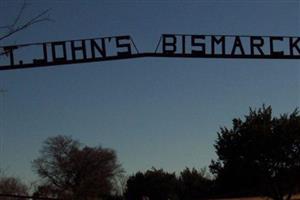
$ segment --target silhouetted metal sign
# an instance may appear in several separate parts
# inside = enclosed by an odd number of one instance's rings
[[[2,58],[4,55],[6,61],[0,60],[0,70],[6,70],[47,66],[69,64],[93,62],[112,60],[146,57],[171,57],[194,58],[221,58],[272,59],[300,59],[300,37],[288,36],[257,36],[235,35],[199,35],[177,34],[162,34],[155,49],[153,52],[140,52],[134,42],[131,36],[127,35],[87,39],[25,44],[0,47],[2,50]],[[35,57],[29,59],[29,55]]]

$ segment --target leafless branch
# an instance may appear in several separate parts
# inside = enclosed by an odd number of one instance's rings
[[[50,9],[47,9],[29,20],[23,24],[19,26],[17,26],[14,24],[13,23],[13,27],[9,27],[10,31],[2,36],[0,37],[0,41],[24,29],[37,23],[38,23],[46,21],[52,21],[47,14],[49,13]],[[15,18],[18,19],[19,17]],[[18,20],[14,21],[17,22]]]
[[[27,5],[26,1],[24,0],[23,4],[19,12],[18,13],[18,14],[15,20],[14,19],[14,24],[13,22],[12,27],[16,26],[16,25],[19,21]]]
[[[12,29],[16,26],[20,19],[25,9],[28,4],[27,5],[26,0],[24,0],[24,1],[21,8],[20,9],[13,23],[9,25],[0,26],[0,29],[7,29],[9,31],[14,30]]]
[[[5,33],[1,36],[0,37],[0,41],[1,41],[11,36],[16,33],[21,31],[35,24],[47,21],[52,21],[49,16],[50,9],[47,9],[33,17],[26,21],[22,23],[21,24],[21,20],[23,17],[24,12],[29,4],[24,0],[24,1],[16,17],[11,24],[0,26],[0,29],[5,30]],[[5,49],[0,47],[0,57],[4,55],[8,55],[10,50],[9,49]]]

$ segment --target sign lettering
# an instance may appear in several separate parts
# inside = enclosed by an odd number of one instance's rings
[[[273,59],[300,59],[300,37],[282,36],[260,36],[226,35],[214,35],[162,34],[154,52],[139,52],[131,36],[127,35],[87,39],[26,44],[0,47],[0,56],[5,58],[0,60],[0,70],[5,70],[48,66],[70,64],[93,62],[122,59],[146,57],[171,57],[194,58],[216,58]],[[31,48],[37,55],[33,53],[28,54],[26,49]],[[28,58],[28,55],[35,56],[32,58]]]

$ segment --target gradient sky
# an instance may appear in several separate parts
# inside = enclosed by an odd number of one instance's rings
[[[243,117],[248,111],[249,107],[259,107],[264,103],[272,106],[275,114],[290,112],[300,105],[300,60],[266,60],[155,58],[136,59],[61,66],[0,72],[0,87],[9,91],[0,97],[0,131],[2,143],[0,154],[0,168],[4,168],[9,175],[14,175],[28,181],[35,180],[36,176],[31,170],[31,161],[37,157],[43,141],[48,137],[60,134],[69,135],[87,145],[108,147],[116,150],[119,160],[128,174],[154,167],[177,172],[187,167],[201,168],[209,165],[211,159],[216,158],[213,145],[220,126],[231,126],[231,120],[235,117]],[[155,0],[127,1],[123,0],[105,1],[88,0],[58,1],[28,0],[30,4],[23,16],[28,18],[50,7],[53,21],[35,25],[0,43],[0,45],[75,39],[128,34],[132,36],[139,49],[143,51],[154,50],[161,33],[214,34],[285,35],[300,36],[300,0],[239,0],[215,1],[209,0],[179,1]],[[0,25],[11,23],[22,5],[22,1],[0,0]]]

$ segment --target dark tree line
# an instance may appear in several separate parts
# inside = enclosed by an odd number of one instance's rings
[[[298,191],[300,183],[300,117],[297,109],[290,114],[284,114],[277,117],[272,117],[272,108],[264,106],[257,110],[250,109],[249,114],[245,116],[245,120],[238,118],[233,120],[233,127],[229,129],[225,127],[218,133],[218,137],[215,146],[218,159],[212,162],[210,166],[211,171],[216,175],[216,182],[219,192],[229,195],[252,195],[256,194],[270,197],[275,200],[288,200]]]
[[[21,195],[27,195],[28,193],[28,187],[19,179],[18,178],[1,175],[0,178],[0,194]],[[0,195],[0,200],[12,200],[11,198],[2,196]],[[22,198],[13,198],[16,200],[20,200]]]
[[[169,199],[176,200],[189,200],[204,199],[210,194],[213,182],[203,171],[199,171],[195,169],[191,169],[187,168],[183,171],[182,171],[178,177],[173,173],[169,173],[162,170],[163,169],[158,170],[154,168],[150,170],[147,170],[145,173],[139,172],[129,178],[127,182],[127,189],[125,193],[125,197],[127,200],[142,199],[146,199],[165,200]]]
[[[128,181],[126,196],[128,200],[135,199],[140,199],[144,195],[151,197],[150,199],[180,199],[185,200],[204,199],[222,197],[267,196],[275,200],[290,200],[293,194],[299,193],[300,179],[300,116],[297,109],[290,114],[283,114],[278,117],[272,117],[272,107],[264,106],[256,110],[250,109],[249,114],[245,116],[245,119],[237,118],[232,120],[232,128],[222,127],[218,135],[215,145],[216,153],[219,159],[211,161],[210,170],[215,178],[212,180],[207,178],[197,171],[185,169],[176,180],[175,174],[169,174],[160,170],[148,171],[144,173],[138,173],[130,177]],[[162,196],[155,194],[157,187],[161,189]]]
[[[215,144],[217,159],[212,161],[209,167],[213,178],[204,170],[191,169],[187,168],[178,174],[167,172],[162,169],[153,168],[144,172],[139,172],[129,176],[125,184],[122,168],[117,159],[115,151],[108,148],[83,146],[78,141],[66,136],[57,136],[46,139],[40,151],[39,157],[33,163],[33,167],[41,179],[33,195],[37,197],[45,197],[69,200],[94,200],[98,199],[113,200],[192,200],[252,196],[267,196],[275,200],[290,200],[293,195],[300,191],[300,116],[297,109],[290,114],[285,114],[273,118],[271,107],[263,107],[256,110],[251,109],[243,119],[239,118],[233,119],[231,128],[222,127],[217,137]],[[29,194],[26,187],[19,179],[1,176],[0,181],[0,192],[24,195]],[[124,194],[116,193],[119,186]]]

